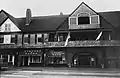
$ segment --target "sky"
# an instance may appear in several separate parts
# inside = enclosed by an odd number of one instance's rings
[[[4,10],[10,14],[15,17],[25,17],[26,9],[29,8],[30,8],[32,12],[32,16],[43,16],[52,15],[56,15],[60,14],[61,11],[64,14],[69,14],[73,12],[80,4],[82,2],[84,2],[97,12],[113,11],[120,11],[120,0],[0,0],[0,10],[2,9]]]

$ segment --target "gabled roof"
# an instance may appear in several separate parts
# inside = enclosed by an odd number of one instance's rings
[[[29,32],[34,31],[54,31],[59,29],[60,30],[68,30],[68,18],[72,13],[68,15],[60,15],[44,16],[32,17],[32,21],[31,21],[30,25],[26,26],[25,24],[26,18],[15,18],[3,10],[2,11],[1,9],[0,14],[3,13],[4,16],[5,14],[5,18],[6,18],[6,15],[8,19],[9,18],[17,27],[18,25],[18,29],[19,27],[23,33],[24,32],[29,31]],[[112,12],[99,12],[96,14],[100,15],[100,26],[103,28],[115,28],[119,29],[120,27],[120,21],[119,23],[120,19],[120,11],[114,11]],[[5,19],[3,19],[0,18],[0,20],[1,22],[1,19],[3,22],[2,23],[0,22],[0,25],[1,24],[5,21]],[[81,5],[84,4],[89,7],[90,6],[86,5],[83,1],[83,3],[81,3]],[[80,6],[79,4],[78,8]],[[91,10],[93,10],[95,12],[92,8]]]
[[[3,10],[0,11],[0,16],[2,16],[1,20],[0,18],[1,22],[0,20],[0,27],[8,18],[17,26],[18,26],[19,29],[19,26],[17,22],[16,18],[15,18],[11,15]]]
[[[46,16],[32,17],[32,20],[29,26],[26,26],[25,24],[25,20],[27,19],[23,18],[19,18],[17,19],[18,23],[22,30],[23,31],[51,31],[56,30],[56,28],[69,16],[67,15],[57,15],[53,16]],[[65,27],[64,27],[59,28],[64,30]]]

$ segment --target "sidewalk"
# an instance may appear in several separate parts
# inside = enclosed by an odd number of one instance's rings
[[[34,75],[66,75],[69,76],[67,75],[72,76],[100,76],[107,77],[105,76],[110,77],[119,77],[120,78],[120,69],[107,69],[93,68],[74,68],[60,67],[19,67],[21,68],[16,68],[8,71],[15,72],[16,71],[20,73],[32,73]]]

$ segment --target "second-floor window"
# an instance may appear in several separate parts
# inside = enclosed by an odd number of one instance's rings
[[[29,39],[30,41],[29,36],[28,34],[24,34],[23,41],[24,44],[29,44]]]
[[[42,34],[40,33],[38,34],[37,35],[37,41],[36,39],[37,43],[41,43],[43,40]]]

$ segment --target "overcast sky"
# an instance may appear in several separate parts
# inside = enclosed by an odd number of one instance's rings
[[[51,15],[57,15],[61,12],[63,12],[65,14],[69,14],[79,6],[81,2],[85,2],[87,4],[93,9],[97,12],[112,11],[120,11],[120,0],[0,0],[0,9],[2,9],[9,13],[15,17],[24,17],[25,15],[25,10],[28,8],[30,8],[32,12],[32,15],[35,16]]]

